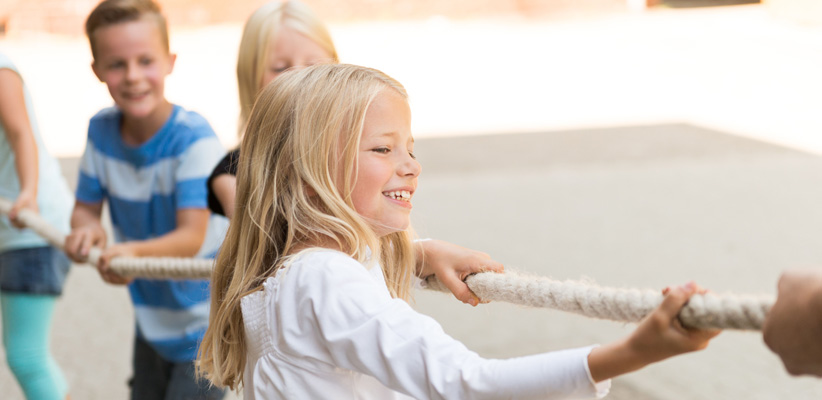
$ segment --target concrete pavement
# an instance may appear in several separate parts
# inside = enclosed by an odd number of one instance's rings
[[[415,199],[414,224],[421,236],[443,239],[488,252],[508,267],[561,279],[587,277],[607,286],[657,288],[693,280],[716,292],[773,293],[778,272],[784,267],[822,264],[822,170],[822,157],[689,125],[681,124],[557,132],[421,139],[415,148],[424,170]],[[812,399],[822,397],[822,383],[813,379],[788,377],[777,358],[766,349],[758,332],[728,332],[719,336],[705,352],[675,358],[614,381],[613,400],[759,399]],[[130,363],[133,313],[124,289],[103,284],[91,269],[77,266],[72,272],[55,320],[53,346],[56,357],[68,375],[74,399],[105,399],[126,398]],[[485,357],[507,357],[611,341],[627,334],[633,327],[542,309],[531,309],[505,304],[489,304],[473,309],[438,293],[418,293],[416,308],[440,321],[448,332]],[[20,399],[20,394],[7,369],[0,366],[0,384],[4,399]],[[76,169],[76,160],[61,161],[68,176]]]

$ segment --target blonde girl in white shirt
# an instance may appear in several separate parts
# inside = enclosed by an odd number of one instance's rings
[[[240,138],[244,129],[256,96],[264,86],[289,69],[296,69],[322,62],[339,62],[337,52],[327,27],[306,4],[298,0],[274,0],[261,5],[248,19],[244,27],[237,62],[237,79],[240,103]],[[502,264],[492,259],[489,255],[439,240],[418,241],[416,249],[419,257],[429,261],[423,264],[423,273],[428,274],[437,271],[441,282],[452,291],[455,297],[464,302],[476,306],[480,301],[461,280],[469,274],[481,270],[499,272],[503,270]],[[239,149],[230,151],[218,165],[208,179],[209,207],[213,212],[231,217],[233,213],[236,187],[236,161],[239,156]]]
[[[606,394],[613,377],[678,354],[704,348],[717,332],[685,330],[677,321],[676,314],[691,295],[699,289],[692,284],[667,288],[664,302],[626,338],[610,344],[502,360],[483,359],[443,332],[435,320],[415,312],[407,303],[417,271],[410,227],[410,213],[422,166],[414,158],[407,93],[398,82],[376,70],[354,65],[319,65],[284,74],[263,90],[253,108],[242,145],[238,169],[237,200],[233,219],[213,273],[210,324],[200,348],[198,371],[217,385],[236,389],[242,384],[245,399],[462,399],[519,398],[523,399],[598,398]]]

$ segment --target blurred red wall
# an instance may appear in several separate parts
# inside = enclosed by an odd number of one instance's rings
[[[541,18],[560,15],[585,14],[624,10],[626,0],[408,0],[305,0],[327,23],[369,20],[387,20],[427,18],[433,15],[442,15],[452,18],[476,18],[512,15]],[[33,31],[82,36],[85,17],[100,0],[0,0],[0,32],[9,35],[25,31]],[[191,27],[223,23],[240,23],[266,0],[159,0],[172,28]]]

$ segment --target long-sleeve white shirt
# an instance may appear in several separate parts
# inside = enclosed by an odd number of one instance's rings
[[[300,253],[273,277],[266,280],[263,289],[241,299],[246,334],[247,354],[244,382],[244,399],[249,400],[278,399],[355,399],[362,400],[409,399],[564,399],[601,398],[609,391],[610,380],[594,384],[587,367],[588,347],[502,360],[482,358],[445,333],[436,321],[413,310],[406,302],[390,297],[380,267],[367,268],[349,256],[333,250],[317,249]]]

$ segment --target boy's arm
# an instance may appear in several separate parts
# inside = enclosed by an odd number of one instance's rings
[[[205,209],[183,209],[176,212],[176,228],[161,236],[147,240],[126,242],[115,246],[129,248],[129,256],[140,257],[193,257],[199,250],[205,238],[210,212]]]
[[[191,257],[196,255],[204,240],[208,223],[210,212],[204,209],[183,209],[177,211],[176,216],[177,228],[161,236],[152,239],[119,243],[106,248],[101,255],[97,267],[104,281],[113,284],[127,284],[131,282],[132,278],[123,277],[109,270],[110,260],[115,257]]]
[[[9,213],[9,218],[15,226],[22,228],[22,226],[15,222],[16,216],[20,209],[25,208],[38,212],[37,203],[38,161],[37,147],[26,107],[22,81],[20,77],[15,71],[4,68],[0,70],[0,122],[4,130],[11,149],[15,156],[15,166],[20,186],[20,191]]]
[[[468,287],[464,282],[465,278],[474,273],[483,272],[503,272],[504,268],[502,264],[492,259],[488,254],[466,248],[447,242],[439,240],[422,240],[415,243],[417,264],[416,268],[417,276],[423,279],[434,274],[454,295],[458,300],[475,306],[479,304],[480,300]]]
[[[97,247],[104,248],[106,245],[107,237],[101,223],[102,203],[88,203],[77,200],[75,204],[71,217],[71,231],[66,238],[64,248],[67,255],[76,262],[84,262],[88,256],[91,247]]]

